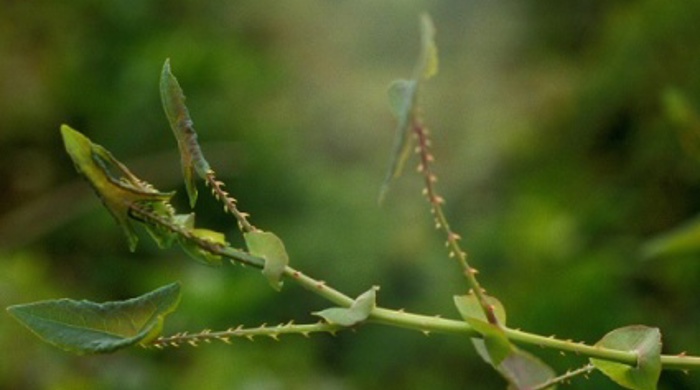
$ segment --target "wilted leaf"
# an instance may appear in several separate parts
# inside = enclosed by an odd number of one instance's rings
[[[131,251],[135,250],[138,239],[134,231],[130,214],[130,206],[137,205],[157,212],[171,213],[172,211],[168,202],[174,193],[160,193],[149,184],[139,179],[134,175],[106,149],[99,145],[93,143],[84,135],[66,125],[61,125],[61,131],[66,150],[71,158],[78,172],[86,178],[109,211],[123,230],[126,236]]]
[[[634,325],[614,330],[603,337],[595,346],[618,350],[633,352],[637,354],[637,365],[633,366],[599,359],[590,359],[591,363],[604,374],[623,387],[636,390],[656,390],[661,371],[661,335],[659,329],[638,325]]]
[[[22,324],[43,340],[60,348],[79,353],[99,353],[110,352],[140,343],[145,344],[157,337],[161,332],[165,316],[174,311],[180,300],[180,288],[178,283],[173,283],[136,298],[123,301],[96,303],[84,300],[78,301],[67,299],[51,300],[7,307],[8,312]]]
[[[364,321],[368,318],[371,312],[376,305],[376,292],[379,288],[375,286],[358,297],[349,308],[329,308],[312,314],[322,317],[327,323],[349,327]]]
[[[283,285],[281,278],[284,271],[289,262],[289,258],[283,243],[274,233],[257,230],[243,234],[249,251],[252,255],[260,257],[266,260],[262,271],[274,289],[279,291]]]
[[[181,163],[186,187],[191,207],[196,204],[197,192],[195,174],[203,178],[210,172],[210,167],[203,154],[197,140],[197,136],[185,102],[185,96],[177,80],[171,71],[169,58],[165,60],[160,79],[160,94],[165,113],[171,128],[177,140],[181,158]]]

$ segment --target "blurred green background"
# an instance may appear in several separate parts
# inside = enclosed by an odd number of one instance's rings
[[[380,305],[457,318],[451,297],[466,290],[455,263],[448,258],[421,194],[421,179],[410,171],[394,185],[383,208],[375,203],[389,158],[394,128],[385,89],[394,78],[409,76],[418,53],[420,12],[430,12],[436,24],[441,70],[424,90],[425,121],[432,130],[439,189],[447,200],[446,209],[486,287],[507,305],[510,326],[593,343],[613,328],[638,323],[661,327],[665,353],[700,353],[700,251],[643,261],[640,248],[651,239],[700,213],[700,125],[691,121],[675,120],[661,100],[671,87],[693,107],[700,107],[700,1],[419,0],[173,1],[3,0],[0,17],[0,306],[63,297],[104,301],[136,296],[175,280],[182,280],[184,297],[179,310],[170,317],[164,333],[266,323],[315,321],[309,313],[329,304],[289,283],[280,294],[272,291],[257,271],[236,267],[209,269],[191,261],[176,249],[160,251],[144,236],[135,254],[129,253],[121,232],[65,156],[57,129],[66,122],[106,147],[140,176],[163,190],[178,189],[177,208],[187,210],[176,147],[161,108],[157,86],[161,65],[168,56],[184,90],[206,155],[256,225],[282,236],[295,266],[353,296],[380,284]],[[503,381],[477,357],[467,339],[373,326],[331,336],[295,337],[160,351],[134,349],[104,356],[78,357],[41,343],[6,314],[0,314],[0,388],[15,389],[419,389],[503,389]],[[200,196],[197,224],[224,231],[235,245],[242,245],[233,221],[211,198]],[[661,389],[700,389],[699,373],[663,372]],[[579,358],[536,348],[532,351],[561,371],[584,364]],[[616,388],[598,373],[572,381],[571,389]]]

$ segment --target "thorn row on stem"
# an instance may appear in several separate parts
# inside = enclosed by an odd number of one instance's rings
[[[281,335],[290,334],[298,334],[308,338],[313,333],[325,332],[334,335],[340,328],[339,326],[320,322],[312,324],[302,324],[298,325],[291,321],[289,322],[272,326],[264,324],[254,328],[245,328],[241,325],[222,331],[214,332],[209,329],[205,329],[197,333],[180,332],[170,336],[163,336],[158,338],[146,346],[161,349],[169,347],[178,347],[185,344],[195,347],[202,343],[211,343],[211,341],[220,341],[231,345],[231,339],[235,337],[240,338],[245,338],[253,342],[257,336],[266,337],[278,341]]]
[[[237,201],[235,198],[231,197],[229,193],[223,189],[225,183],[216,179],[214,171],[210,170],[205,175],[205,184],[210,187],[213,195],[217,200],[222,202],[224,206],[224,210],[232,214],[236,218],[240,230],[246,232],[256,231],[258,229],[248,222],[249,214],[240,211],[237,206]]]

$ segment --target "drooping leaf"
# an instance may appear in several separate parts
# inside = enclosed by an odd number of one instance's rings
[[[282,241],[274,233],[257,230],[244,233],[244,238],[249,251],[253,255],[263,258],[265,262],[262,272],[275,290],[280,290],[283,284],[281,280],[284,271],[289,262],[289,257]]]
[[[197,140],[197,135],[185,103],[185,96],[177,80],[171,71],[170,62],[167,58],[161,71],[160,86],[160,91],[163,107],[170,126],[176,138],[180,152],[183,175],[191,207],[196,205],[197,193],[195,174],[204,177],[211,171],[209,164],[205,159]]]
[[[661,371],[661,335],[659,329],[637,325],[616,329],[607,334],[595,345],[606,348],[637,353],[637,365],[633,366],[599,359],[590,359],[592,364],[612,380],[625,388],[637,390],[656,390]]]
[[[402,174],[403,168],[413,149],[413,144],[411,135],[413,126],[416,120],[416,114],[418,102],[419,89],[421,82],[429,79],[437,73],[438,67],[437,47],[434,40],[435,30],[431,18],[426,14],[421,17],[421,46],[419,58],[415,67],[412,79],[408,80],[396,80],[390,86],[388,92],[391,108],[398,121],[391,158],[390,165],[380,190],[379,202],[382,203],[392,182]]]
[[[376,305],[376,292],[379,288],[375,286],[369,290],[357,297],[353,303],[349,308],[338,308],[340,307],[326,309],[318,312],[312,314],[322,317],[327,323],[350,327],[366,320]]]
[[[67,299],[51,300],[7,307],[8,312],[23,325],[43,340],[65,350],[80,353],[105,353],[128,347],[138,343],[146,344],[156,338],[161,332],[165,316],[174,311],[180,301],[180,288],[178,283],[173,283],[136,298],[123,301],[100,303]]]
[[[61,125],[61,131],[66,150],[71,158],[78,172],[86,178],[111,214],[125,233],[131,251],[135,250],[138,239],[134,231],[129,208],[134,205],[164,213],[171,213],[169,202],[174,193],[163,193],[159,192],[146,182],[139,179],[132,173],[107,150],[101,146],[93,143],[84,135],[66,125]]]

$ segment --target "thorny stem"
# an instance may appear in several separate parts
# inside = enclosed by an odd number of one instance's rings
[[[213,340],[219,341],[230,344],[232,338],[236,337],[241,338],[246,338],[252,341],[256,336],[265,336],[279,341],[279,336],[287,334],[300,334],[308,338],[311,333],[325,332],[333,334],[342,327],[321,322],[310,324],[298,324],[290,323],[273,326],[262,325],[254,328],[244,328],[240,326],[222,331],[213,331],[206,329],[198,333],[179,333],[169,336],[160,337],[146,346],[161,349],[167,347],[178,347],[183,344],[188,344],[195,347],[202,342],[209,343]]]
[[[203,177],[205,181],[206,185],[210,187],[215,198],[224,204],[224,209],[232,214],[237,220],[239,228],[244,232],[249,232],[258,230],[253,225],[249,223],[247,219],[249,215],[238,210],[237,206],[237,202],[235,198],[231,197],[229,193],[223,189],[224,183],[216,179],[214,171],[210,170]]]
[[[395,310],[379,307],[375,307],[370,314],[368,322],[404,328],[419,331],[425,334],[433,332],[463,334],[470,337],[480,337],[478,333],[464,321],[406,312],[402,310]],[[633,352],[616,350],[569,340],[558,339],[553,336],[548,337],[502,326],[507,338],[516,343],[543,347],[569,352],[589,357],[633,365],[637,365],[637,354]],[[228,247],[224,247],[191,235],[187,230],[171,223],[141,207],[132,204],[131,210],[134,215],[164,227],[190,241],[201,248],[213,254],[228,258],[233,262],[260,268],[264,266],[264,259]],[[342,307],[348,307],[354,302],[352,298],[333,288],[325,282],[317,280],[287,265],[283,274],[306,289]],[[686,370],[700,368],[700,357],[681,355],[661,355],[661,362],[664,368]],[[291,328],[284,333],[304,333],[307,328]],[[331,331],[326,328],[320,327],[321,331]]]
[[[434,159],[429,149],[430,145],[430,141],[428,137],[428,130],[420,121],[417,115],[414,115],[413,124],[413,130],[418,142],[417,151],[420,157],[420,161],[418,169],[423,175],[425,179],[425,187],[424,192],[431,206],[431,211],[435,219],[435,224],[436,228],[441,229],[445,232],[447,239],[446,245],[448,246],[450,257],[455,257],[460,264],[464,274],[474,293],[489,323],[498,325],[493,306],[487,302],[485,291],[481,286],[476,278],[477,270],[469,265],[466,252],[462,250],[459,244],[460,236],[452,230],[444,213],[442,206],[444,200],[437,192],[435,188],[435,183],[438,177],[432,172],[431,165]]]

